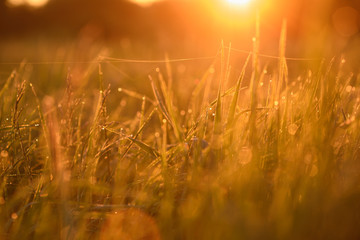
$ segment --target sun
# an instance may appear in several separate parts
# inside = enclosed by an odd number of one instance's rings
[[[248,4],[251,0],[227,0],[229,4],[236,5],[240,6]]]

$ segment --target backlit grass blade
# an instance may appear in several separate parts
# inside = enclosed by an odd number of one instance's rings
[[[253,40],[253,48],[252,61],[253,59],[252,68],[252,73],[250,87],[250,93],[251,97],[250,102],[251,107],[250,105],[251,110],[249,118],[249,132],[250,144],[252,145],[253,157],[255,157],[257,153],[257,147],[258,143],[257,138],[257,131],[256,127],[257,113],[256,109],[257,105],[257,95],[259,75],[259,57],[260,35],[260,20],[259,13],[257,13],[256,20],[256,34],[254,39]]]
[[[241,73],[236,84],[235,92],[234,93],[231,103],[228,115],[227,124],[227,129],[230,130],[228,129],[232,128],[236,110],[237,103],[241,87],[243,79],[244,79],[246,68],[250,59],[251,55],[252,54],[249,54],[242,69]]]
[[[179,126],[178,121],[176,116],[177,116],[176,112],[174,110],[172,98],[172,93],[171,89],[168,88],[162,75],[159,68],[157,70],[158,74],[158,78],[160,83],[160,87],[163,95],[164,97],[164,103],[166,108],[172,124],[171,125],[174,129],[174,133],[177,139],[181,141],[183,140],[181,128]],[[171,74],[171,70],[169,63],[167,65],[168,70],[168,74]],[[172,80],[168,80],[171,81],[172,83]]]
[[[225,58],[224,47],[224,43],[222,40],[221,47],[221,71],[219,84],[218,89],[217,99],[215,112],[214,129],[214,135],[218,135],[222,133],[222,88],[222,84],[224,80],[225,76]]]
[[[157,101],[157,105],[158,105],[163,115],[168,121],[171,125],[173,127],[170,116],[167,110],[164,102],[153,80],[151,76],[149,74],[148,78],[149,77],[151,84],[154,95]]]
[[[4,93],[9,87],[10,84],[12,80],[14,80],[16,73],[16,72],[17,71],[13,70],[9,77],[7,79],[3,87],[1,88],[0,93],[0,99]]]
[[[134,91],[129,90],[124,88],[118,88],[118,92],[123,93],[129,96],[137,99],[143,101],[144,96],[146,98],[144,99],[153,105],[156,105],[156,102],[148,97]]]
[[[138,146],[143,150],[151,155],[155,157],[159,157],[160,155],[160,153],[155,149],[145,143],[134,138],[128,137],[127,137],[128,139]]]

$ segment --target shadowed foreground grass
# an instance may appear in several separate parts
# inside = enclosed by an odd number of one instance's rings
[[[283,41],[279,59],[271,69],[261,65],[257,54],[250,55],[239,72],[233,71],[227,48],[222,47],[220,54],[202,75],[187,78],[199,78],[197,84],[186,82],[175,83],[171,62],[165,63],[142,82],[143,88],[133,91],[124,86],[110,85],[103,67],[106,63],[89,64],[83,86],[75,85],[71,71],[66,75],[66,69],[60,75],[66,78],[34,80],[31,85],[31,67],[27,64],[20,65],[0,85],[0,237],[4,239],[360,239],[360,163],[359,78],[344,70],[345,61],[338,59],[322,62],[313,70],[302,69],[297,73],[288,72]],[[40,91],[37,84],[40,80],[51,89],[50,93]],[[188,83],[192,90],[187,101],[181,93]],[[256,41],[253,52],[259,52]]]

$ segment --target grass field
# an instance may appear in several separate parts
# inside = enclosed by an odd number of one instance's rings
[[[106,54],[95,47],[84,59],[94,56],[93,61],[71,62],[77,56],[74,45],[56,52],[44,50],[45,57],[56,53],[62,60],[58,62],[24,62],[18,65],[1,65],[0,88],[0,239],[360,239],[360,111],[359,78],[346,69],[349,62],[343,58],[308,60],[285,59],[286,31],[284,26],[281,36],[279,55],[273,59],[259,54],[259,44],[255,37],[253,53],[234,60],[235,51],[228,45],[222,44],[209,59],[173,59],[155,62],[136,62],[96,56]]]

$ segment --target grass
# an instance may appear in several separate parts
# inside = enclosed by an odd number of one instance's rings
[[[0,79],[0,235],[2,239],[262,239],[360,239],[360,165],[359,78],[344,69],[345,62],[340,58],[313,65],[313,70],[301,69],[301,74],[289,70],[285,56],[286,28],[285,23],[281,35],[278,67],[263,65],[259,53],[259,34],[254,40],[254,53],[242,62],[243,66],[240,72],[231,60],[232,49],[222,45],[219,56],[200,75],[195,71],[197,64],[190,65],[185,75],[177,75],[167,56],[162,67],[150,72],[149,77],[133,84],[143,86],[133,90],[131,85],[114,83],[107,75],[110,68],[122,69],[104,59],[97,64],[91,63],[81,68],[84,74],[74,75],[64,66],[47,66],[42,74],[34,71],[30,64],[24,63],[14,69],[7,79]],[[57,73],[50,79],[45,78],[47,67]],[[185,78],[190,79],[198,78],[196,85],[193,81],[175,82]],[[32,78],[32,70],[39,79]],[[183,94],[190,89],[191,94]]]

